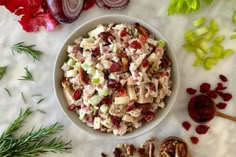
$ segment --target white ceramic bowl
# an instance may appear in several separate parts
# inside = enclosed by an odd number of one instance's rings
[[[135,137],[139,135],[143,134],[152,129],[156,126],[166,117],[168,113],[171,109],[176,99],[178,93],[180,81],[179,74],[179,70],[177,60],[173,49],[167,39],[156,29],[154,27],[139,19],[127,16],[121,15],[109,15],[107,16],[103,16],[89,21],[85,23],[80,26],[66,39],[61,48],[56,59],[54,70],[54,88],[58,102],[61,108],[64,112],[68,119],[82,130],[98,138],[107,139],[125,139]],[[156,39],[161,39],[167,42],[167,55],[171,58],[172,62],[172,78],[171,76],[172,84],[172,95],[165,99],[166,106],[164,109],[158,110],[155,118],[151,122],[144,124],[140,128],[133,130],[133,131],[122,136],[116,136],[110,133],[102,133],[93,129],[89,127],[85,124],[80,121],[77,114],[68,110],[68,106],[65,98],[63,93],[63,89],[61,85],[61,81],[63,77],[63,72],[61,68],[63,64],[67,59],[67,55],[66,48],[67,50],[67,45],[72,44],[74,39],[80,36],[86,36],[89,31],[95,28],[99,24],[122,23],[124,22],[131,23],[137,22],[147,28],[150,33],[154,35]]]

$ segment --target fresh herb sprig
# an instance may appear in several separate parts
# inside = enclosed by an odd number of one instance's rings
[[[50,135],[54,134],[63,129],[63,125],[56,123],[48,127],[42,127],[37,130],[34,128],[30,131],[18,137],[18,138],[12,135],[17,131],[17,130],[23,126],[24,121],[29,115],[33,113],[28,107],[24,112],[21,110],[19,115],[17,119],[6,129],[0,137],[0,156],[3,157],[33,157],[41,155],[39,154],[44,154],[48,152],[54,152],[52,153],[61,152],[68,152],[71,148],[71,141],[70,141],[66,143],[62,141],[60,137],[58,138],[56,137],[48,141],[44,140],[47,139],[44,137],[50,137]]]
[[[25,43],[24,42],[20,42],[11,46],[12,53],[14,54],[14,52],[17,52],[21,54],[21,53],[25,53],[28,56],[30,56],[35,60],[39,61],[41,56],[43,55],[43,52],[34,49],[35,45],[25,45]]]
[[[29,70],[28,67],[24,67],[25,71],[25,76],[21,76],[20,80],[19,78],[18,80],[34,81],[32,80],[34,80],[33,76]]]
[[[9,66],[0,66],[0,81],[5,74],[6,74],[7,70],[7,67]]]
[[[203,2],[207,5],[210,5],[211,4],[213,0],[171,0],[169,6],[168,11],[168,15],[179,14],[187,14],[198,11],[201,7]]]

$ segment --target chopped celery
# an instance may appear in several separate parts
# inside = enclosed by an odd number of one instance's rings
[[[232,34],[230,37],[230,39],[236,39],[236,34]]]
[[[185,40],[190,43],[194,42],[196,37],[195,38],[195,33],[191,30],[187,30],[184,35],[185,36]]]
[[[95,95],[91,97],[88,101],[89,104],[93,105],[93,106],[98,104],[98,102],[99,104],[102,99],[102,97],[98,95]]]
[[[109,108],[106,104],[104,104],[100,107],[100,111],[103,113],[107,113]]]
[[[199,48],[196,48],[195,50],[195,54],[196,54],[198,58],[204,58],[205,54],[205,52]]]
[[[199,66],[203,64],[203,60],[199,58],[197,58],[194,63],[193,66],[196,66],[194,67]]]
[[[235,25],[236,23],[236,11],[234,11],[232,18],[232,21]]]
[[[157,43],[159,47],[165,48],[164,47],[166,46],[166,42],[162,40],[158,40],[158,43]]]
[[[76,63],[75,60],[74,61],[71,57],[67,62],[67,66],[68,64],[70,67],[74,67],[72,66]]]
[[[191,52],[195,50],[195,48],[192,44],[188,43],[185,43],[183,46],[183,48],[189,52]]]
[[[202,40],[199,41],[199,48],[201,48],[205,53],[209,53],[210,52],[210,48],[207,40],[202,39]]]
[[[107,87],[103,87],[105,88],[99,89],[97,90],[99,95],[102,96],[108,96],[109,94],[109,89]]]
[[[74,65],[74,69],[79,69],[81,67],[81,63],[80,62],[76,62]]]
[[[115,45],[113,45],[113,47],[112,51],[115,53],[119,52],[118,51],[118,47]]]
[[[205,39],[209,41],[210,40],[213,38],[214,38],[214,37],[216,33],[217,32],[215,32],[211,30],[209,30],[205,35]]]
[[[213,39],[213,42],[218,43],[222,43],[220,42],[224,41],[225,37],[225,35],[222,35],[220,36],[215,37],[214,41]]]
[[[209,57],[207,58],[206,58],[204,63],[204,67],[206,70],[210,70],[212,67],[212,66],[217,64],[217,59],[216,59]]]
[[[214,54],[214,58],[221,58],[222,54],[224,50],[223,46],[216,44],[211,47],[212,52],[214,52],[215,56]]]
[[[230,56],[234,53],[232,49],[228,49],[224,51],[223,54],[223,58],[228,57]]]
[[[192,22],[194,23],[192,23],[194,27],[197,27],[203,24],[204,24],[205,20],[205,18],[203,17],[201,17],[199,18],[194,21]]]
[[[92,67],[88,67],[87,69],[87,73],[91,75],[95,75],[96,73],[96,69]]]
[[[206,27],[202,27],[195,30],[195,32],[196,36],[200,36],[206,34],[208,32],[208,28]]]
[[[219,30],[219,29],[218,25],[214,19],[211,19],[209,27],[209,29],[215,32],[218,32]]]
[[[98,78],[92,78],[92,82],[91,80],[92,84],[96,85],[100,83],[100,79]]]
[[[83,69],[83,70],[87,71],[89,67],[89,65],[84,62],[85,63],[81,64],[81,66]]]

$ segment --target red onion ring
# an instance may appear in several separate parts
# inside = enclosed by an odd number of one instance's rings
[[[129,4],[130,0],[96,0],[96,2],[97,6],[102,8],[109,9],[122,9],[124,8]]]
[[[51,13],[58,22],[63,23],[70,23],[76,20],[79,16],[83,8],[84,0],[60,0],[62,1],[54,0],[47,0],[47,4]]]

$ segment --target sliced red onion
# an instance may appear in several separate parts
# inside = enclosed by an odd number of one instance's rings
[[[130,0],[96,0],[96,2],[97,6],[102,8],[109,9],[122,9],[124,8],[129,4]]]
[[[84,2],[84,0],[51,0],[47,0],[47,4],[51,13],[58,22],[63,23],[70,23],[76,20],[79,16],[83,8]]]

